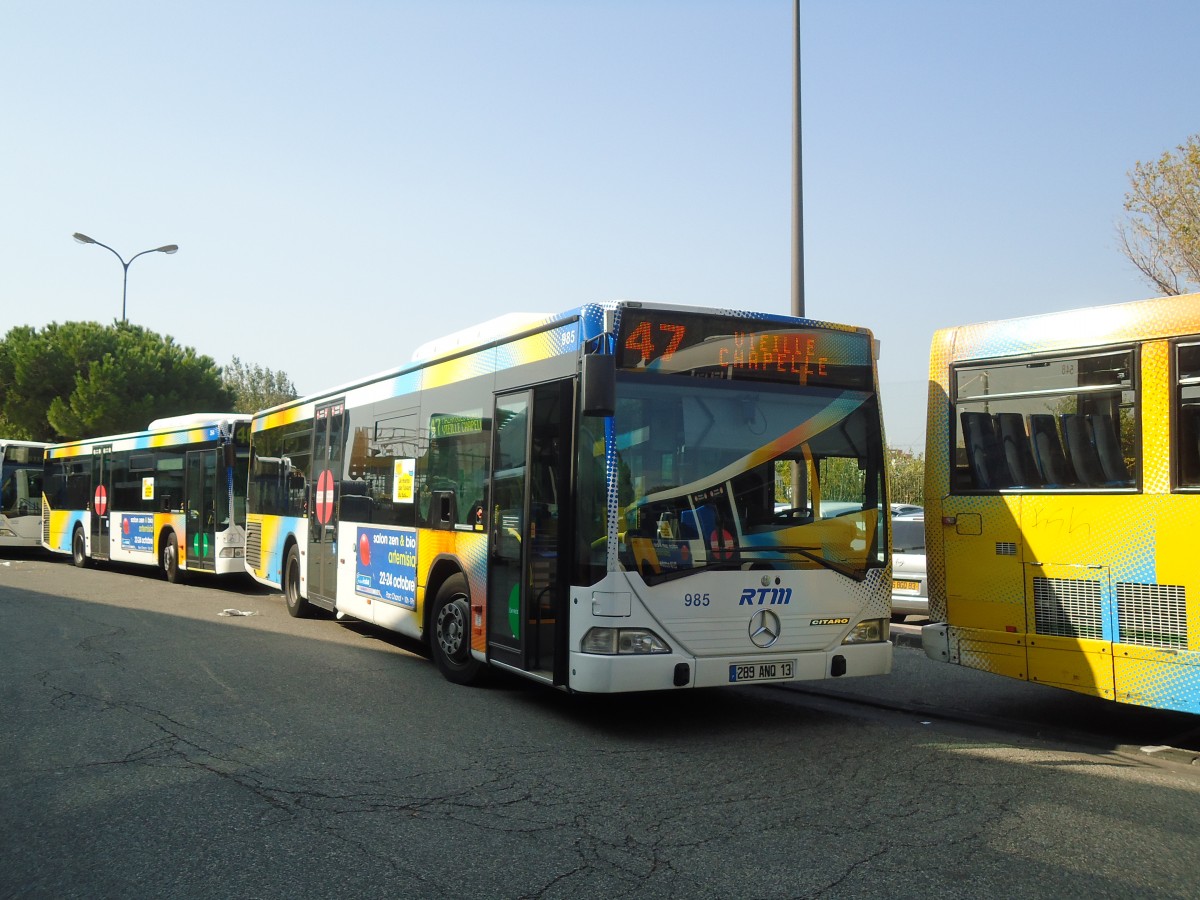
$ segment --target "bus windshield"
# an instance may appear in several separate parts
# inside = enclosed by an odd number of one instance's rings
[[[884,491],[883,457],[875,394],[868,391],[675,376],[649,378],[625,375],[619,379],[615,422],[620,564],[651,582],[711,569],[831,569],[861,581],[868,569],[884,564],[886,540],[880,514]]]

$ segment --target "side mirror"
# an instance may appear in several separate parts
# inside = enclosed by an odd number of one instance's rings
[[[583,356],[582,375],[583,413],[588,416],[605,417],[615,415],[615,391],[616,357],[611,355],[593,355]]]

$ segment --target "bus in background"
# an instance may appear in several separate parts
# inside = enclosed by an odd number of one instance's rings
[[[72,555],[75,566],[83,567],[92,559],[160,566],[168,581],[177,582],[183,572],[244,573],[245,501],[249,454],[249,417],[232,414],[194,414],[156,420],[143,432],[88,439],[47,447],[43,479],[42,546],[52,551]]]
[[[1195,524],[1200,518],[1200,295],[1187,295],[951,328],[936,333],[931,353],[925,499],[931,623],[923,629],[923,646],[931,658],[1125,703],[1200,713],[1200,571],[1193,561]]]
[[[471,683],[488,664],[573,692],[619,692],[880,674],[890,672],[888,523],[883,444],[872,335],[861,329],[771,315],[621,302],[586,306],[554,316],[510,316],[419,348],[411,365],[254,415],[247,526],[247,568],[258,581],[281,589],[293,616],[318,607],[428,641],[436,665],[451,682]]]
[[[43,454],[47,443],[6,439],[0,439],[0,547],[40,547]]]

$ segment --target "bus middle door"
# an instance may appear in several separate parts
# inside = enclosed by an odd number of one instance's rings
[[[345,406],[343,400],[318,407],[315,411],[315,420],[312,470],[315,476],[309,506],[308,594],[318,605],[332,610],[336,607],[338,557],[337,553],[338,505],[344,458],[345,430],[344,426]]]
[[[216,498],[215,494],[218,464],[218,449],[187,451],[185,465],[185,500],[186,518],[184,542],[188,570],[215,571],[216,517]]]
[[[109,512],[112,496],[112,487],[110,483],[110,457],[112,449],[110,446],[94,447],[91,465],[91,480],[92,488],[90,525],[91,531],[91,558],[99,560],[108,560],[110,555],[110,519]]]

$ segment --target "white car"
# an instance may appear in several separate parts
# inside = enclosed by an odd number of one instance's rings
[[[926,565],[924,519],[920,516],[897,516],[891,520],[893,553],[892,621],[903,622],[908,615],[928,616],[928,593]]]

